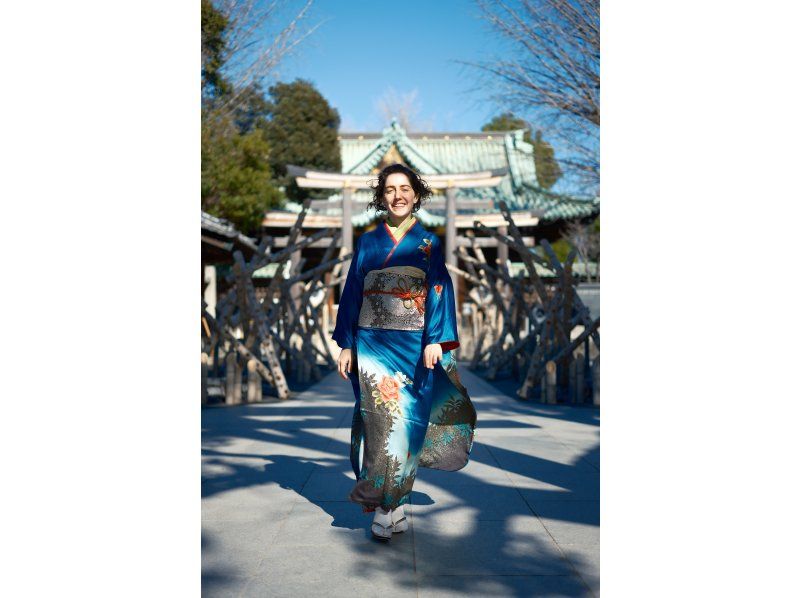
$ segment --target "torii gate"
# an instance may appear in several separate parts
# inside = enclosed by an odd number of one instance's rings
[[[370,190],[369,181],[372,175],[359,175],[318,171],[288,164],[287,171],[289,175],[295,177],[298,187],[322,189],[342,189],[342,201],[315,200],[310,203],[312,208],[321,209],[342,207],[342,244],[350,252],[353,248],[353,228],[352,224],[353,202],[353,191],[359,189]],[[446,220],[445,257],[446,263],[451,266],[457,266],[457,258],[455,253],[457,245],[456,226],[457,215],[456,198],[456,189],[463,188],[494,187],[500,184],[504,176],[509,172],[508,167],[490,170],[468,173],[436,174],[422,174],[424,179],[432,189],[445,189],[445,200],[433,198],[426,203],[426,207],[439,207],[444,203]],[[484,222],[488,226],[496,226],[505,234],[505,220],[499,215],[473,215],[475,219],[483,221],[497,219],[497,222]],[[491,209],[495,207],[492,200],[471,200],[464,206],[474,209]],[[527,222],[518,221],[518,224],[528,226],[537,224],[539,219],[527,212]],[[452,276],[455,296],[458,297],[459,276]],[[501,243],[497,248],[506,254],[500,258],[507,259],[507,246]],[[345,275],[349,270],[350,260],[342,264]],[[341,291],[345,283],[341,282]]]

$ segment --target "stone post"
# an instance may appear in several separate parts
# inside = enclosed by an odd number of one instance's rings
[[[261,377],[256,368],[256,359],[250,359],[247,363],[248,380],[247,395],[247,402],[258,402],[262,400],[262,382]]]
[[[226,357],[226,385],[225,400],[226,404],[237,404],[241,403],[242,395],[241,389],[242,383],[242,372],[235,351],[230,351]]]
[[[548,404],[557,404],[557,370],[556,363],[552,361],[548,361],[545,366],[546,374],[546,395]]]

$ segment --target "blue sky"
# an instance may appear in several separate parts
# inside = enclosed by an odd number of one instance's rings
[[[375,104],[391,90],[400,95],[415,93],[419,111],[417,119],[424,129],[432,131],[475,131],[501,111],[486,100],[487,93],[469,91],[475,84],[476,71],[455,63],[454,60],[478,60],[500,52],[502,44],[479,16],[479,9],[472,0],[415,0],[399,2],[356,0],[315,0],[309,19],[310,24],[322,23],[318,29],[297,48],[296,54],[279,65],[277,76],[282,82],[303,78],[311,80],[331,104],[338,109],[342,120],[341,131],[378,131],[388,124],[381,116]]]

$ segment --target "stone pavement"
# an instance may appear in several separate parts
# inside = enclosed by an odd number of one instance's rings
[[[348,597],[381,595],[389,597],[498,596],[599,596],[599,409],[592,407],[550,406],[522,403],[505,395],[460,364],[459,372],[479,414],[469,465],[455,473],[420,468],[406,513],[412,527],[384,544],[370,538],[371,514],[362,514],[360,506],[346,499],[354,480],[348,457],[353,400],[351,385],[334,372],[292,400],[202,410],[202,580],[204,596]]]

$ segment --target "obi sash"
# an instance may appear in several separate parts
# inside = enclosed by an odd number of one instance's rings
[[[366,328],[374,328],[404,330],[423,330],[425,325],[424,319],[427,290],[425,271],[412,266],[393,266],[368,272],[364,280],[363,301],[359,315],[358,326]]]

